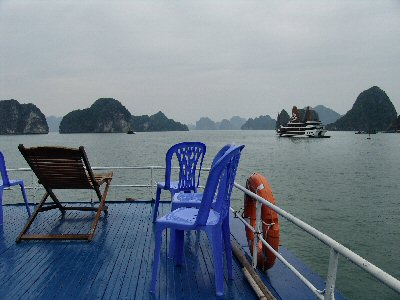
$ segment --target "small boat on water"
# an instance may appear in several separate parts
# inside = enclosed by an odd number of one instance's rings
[[[355,134],[370,134],[368,135],[372,134],[376,134],[377,133],[376,130],[366,131],[362,131],[358,130],[360,131],[355,132]]]
[[[281,137],[294,137],[317,138],[329,138],[330,136],[325,135],[327,131],[321,121],[317,117],[313,116],[312,111],[308,106],[305,112],[305,117],[301,118],[300,112],[295,105],[292,110],[292,116],[286,125],[279,124],[276,129],[277,133]],[[278,116],[278,123],[279,121],[279,114]]]
[[[130,128],[127,132],[127,134],[134,134],[136,133],[132,130]]]

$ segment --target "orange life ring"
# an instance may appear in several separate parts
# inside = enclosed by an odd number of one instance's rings
[[[280,229],[278,219],[278,214],[265,205],[262,205],[261,210],[261,218],[263,222],[262,226],[263,238],[272,246],[274,250],[278,251],[279,243],[279,237]],[[256,194],[273,204],[275,204],[275,199],[273,195],[271,187],[265,177],[258,173],[254,173],[246,180],[246,188]],[[269,269],[274,265],[276,257],[270,250],[259,241],[258,248],[257,266],[264,271]],[[245,193],[244,202],[244,218],[248,218],[249,222],[253,228],[256,226],[256,201]],[[245,227],[246,231],[246,235],[251,252],[252,252],[254,240],[254,233],[247,227]],[[272,224],[273,223],[268,230],[268,224]]]

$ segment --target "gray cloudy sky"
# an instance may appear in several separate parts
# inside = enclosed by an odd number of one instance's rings
[[[236,115],[248,118],[268,114],[274,118],[282,108],[291,109],[292,105],[302,106],[322,104],[342,114],[349,110],[360,92],[376,84],[385,90],[400,114],[400,1],[192,1],[56,1],[0,0],[0,99],[16,99],[23,103],[33,102],[47,115],[63,116],[71,110],[85,108],[101,97],[112,97],[119,100],[133,115],[157,113],[160,109],[169,117],[185,123],[193,123],[203,116],[209,116],[216,121]]]

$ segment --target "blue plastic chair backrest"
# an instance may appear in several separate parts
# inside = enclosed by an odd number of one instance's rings
[[[3,184],[5,186],[9,186],[9,178],[6,169],[5,161],[4,156],[1,151],[0,153],[0,170],[2,178]]]
[[[200,181],[200,174],[205,153],[206,153],[206,144],[199,142],[184,142],[173,145],[167,152],[166,155],[165,188],[170,189],[172,165],[173,158],[176,157],[178,161],[179,167],[179,178],[178,189],[182,191],[196,190],[199,185]],[[198,170],[198,174],[196,179],[196,170]],[[196,167],[199,162],[199,168]]]
[[[202,226],[206,224],[214,198],[216,198],[216,202],[214,206],[214,210],[220,213],[220,223],[227,216],[230,204],[230,199],[239,162],[242,149],[246,146],[242,145],[230,147],[222,157],[218,160],[210,171],[204,191],[202,200],[196,220],[195,225]]]
[[[211,165],[211,168],[213,168],[213,167],[217,162],[227,151],[229,149],[233,146],[229,144],[228,144],[224,146],[218,151],[218,152],[215,156]]]

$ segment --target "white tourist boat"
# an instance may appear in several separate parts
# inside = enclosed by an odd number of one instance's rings
[[[300,113],[295,105],[292,110],[292,116],[289,121],[286,125],[279,125],[277,128],[277,134],[282,137],[295,137],[318,138],[327,138],[326,133],[327,131],[321,121],[317,119],[312,120],[311,114],[311,110],[307,107],[305,115],[304,121],[301,121]]]

